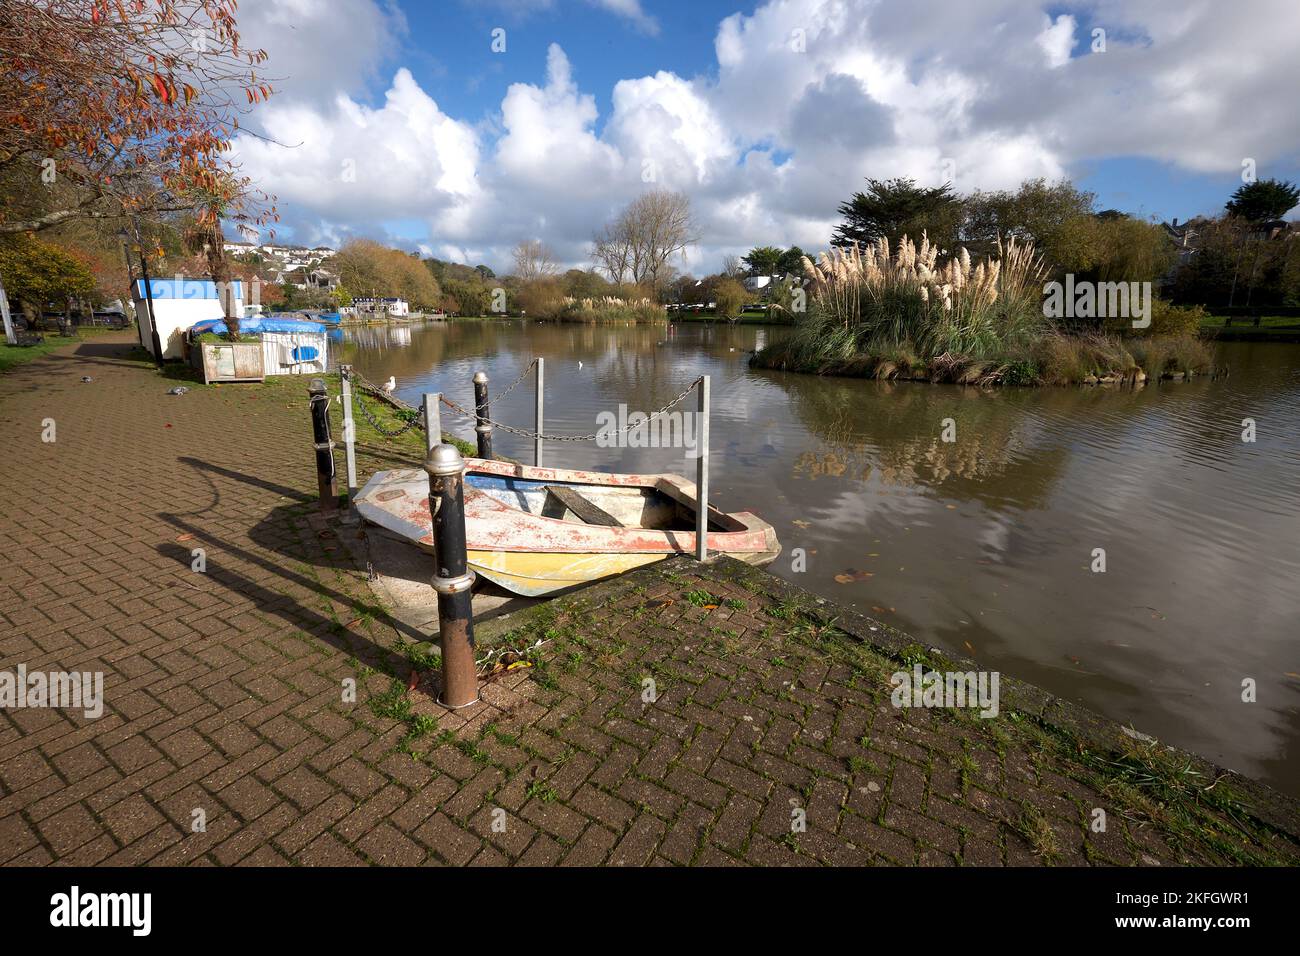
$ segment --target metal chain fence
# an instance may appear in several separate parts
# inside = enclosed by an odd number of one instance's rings
[[[490,418],[483,419],[495,428],[533,440],[540,438],[547,441],[574,442],[593,441],[603,436],[625,433],[659,418],[684,400],[702,380],[702,376],[690,383],[674,398],[655,412],[627,423],[624,427],[612,432],[600,432],[583,435],[550,435],[496,421]],[[388,395],[378,386],[370,382],[354,370],[351,375],[360,389],[377,395],[381,394],[403,410],[416,411],[418,416],[397,430],[387,430],[377,422],[358,397],[358,405],[367,421],[382,434],[388,437],[395,437],[414,427],[425,429],[423,410],[414,408],[395,396]],[[521,377],[500,393],[481,406],[473,406],[473,412],[443,395],[440,402],[467,419],[478,422],[478,411],[503,397],[526,378],[536,360],[533,361]]]
[[[355,396],[357,405],[363,416],[372,427],[382,435],[389,438],[395,438],[414,428],[425,430],[422,410],[417,412],[417,417],[409,419],[400,427],[396,429],[389,429],[380,423],[360,398],[360,389]]]

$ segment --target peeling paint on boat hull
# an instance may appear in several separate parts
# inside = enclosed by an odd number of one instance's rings
[[[694,531],[599,526],[535,514],[508,505],[468,484],[464,487],[469,565],[479,574],[514,592],[535,597],[619,574],[675,554],[695,552]],[[428,549],[432,549],[432,530],[427,493],[427,475],[421,470],[378,472],[358,495],[357,508],[362,517]],[[611,474],[515,465],[506,462],[466,459],[466,474],[483,474],[534,481],[594,486],[651,489],[694,510],[695,485],[679,476]],[[770,563],[781,551],[773,528],[753,514],[743,512],[727,514],[711,507],[707,547],[755,565]]]

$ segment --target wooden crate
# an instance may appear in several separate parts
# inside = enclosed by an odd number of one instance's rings
[[[256,341],[235,343],[202,343],[202,358],[201,365],[205,383],[220,382],[263,381],[265,377],[263,352],[261,343]]]

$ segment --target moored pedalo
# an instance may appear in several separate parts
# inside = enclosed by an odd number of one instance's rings
[[[458,450],[453,445],[437,444],[429,451],[424,464],[429,486],[429,508],[433,521],[436,572],[431,583],[437,594],[442,665],[442,689],[440,703],[452,710],[466,707],[478,702],[478,685],[475,659],[471,591],[476,575],[468,568],[463,479],[465,464]]]

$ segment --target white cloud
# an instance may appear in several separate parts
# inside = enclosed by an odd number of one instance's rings
[[[400,47],[406,26],[399,13],[368,0],[264,0],[245,33],[275,29],[272,70],[294,73],[257,117],[267,134],[302,147],[287,151],[244,135],[236,144],[247,170],[278,196],[288,225],[314,238],[361,232],[383,236],[387,223],[424,221],[434,252],[505,267],[511,245],[529,235],[544,238],[567,263],[582,264],[591,233],[618,207],[652,184],[688,191],[700,222],[701,244],[689,257],[695,270],[715,270],[723,253],[761,243],[822,246],[836,222],[836,206],[869,177],[909,176],[929,184],[952,178],[959,190],[1012,187],[1026,177],[1064,175],[1077,163],[1112,156],[1145,156],[1199,172],[1235,173],[1246,156],[1266,165],[1300,155],[1300,131],[1288,96],[1300,69],[1300,10],[1289,0],[1262,0],[1251,18],[1210,4],[1171,5],[1152,0],[1102,0],[1054,19],[1020,0],[995,0],[957,6],[937,0],[882,5],[866,0],[773,0],[718,24],[714,62],[689,78],[667,71],[621,79],[609,90],[583,88],[581,68],[554,42],[531,80],[511,83],[489,128],[476,127],[426,94],[409,71],[398,68],[381,103],[367,107],[366,84]],[[659,27],[638,0],[589,0],[648,32]],[[1097,24],[1107,29],[1107,52],[1092,53],[1087,31]],[[356,183],[341,180],[342,160],[355,159]],[[549,0],[514,0],[515,10],[551,6]],[[611,112],[600,116],[597,95],[610,94]]]
[[[643,10],[640,0],[589,0],[593,5],[607,10],[630,21],[636,28],[649,35],[658,35],[660,27],[657,20]]]
[[[377,67],[392,53],[409,28],[400,9],[390,3],[373,0],[257,0],[239,7],[238,16],[242,45],[268,51],[267,75],[272,79],[278,97],[311,102],[329,101],[337,91],[356,92],[359,86],[375,78]]]
[[[263,124],[275,134],[278,144],[247,135],[236,138],[234,152],[245,173],[272,190],[291,216],[308,209],[327,221],[361,227],[414,214],[448,230],[463,229],[481,193],[477,179],[479,148],[475,132],[467,125],[446,116],[403,67],[397,73],[381,107],[369,108],[340,93],[328,107],[272,101],[262,113]]]
[[[598,114],[593,95],[580,93],[573,79],[571,66],[562,49],[554,43],[548,49],[545,86],[539,87],[524,83],[511,84],[502,103],[501,112],[505,133],[498,143],[496,158],[499,169],[517,184],[547,189],[561,179],[572,182],[571,176],[590,176],[602,182],[615,173],[622,163],[615,148],[597,138],[593,130]]]
[[[658,20],[645,11],[640,0],[584,0],[589,6],[597,7],[624,19],[636,29],[648,35],[658,35],[660,28]],[[557,0],[462,0],[464,1],[497,8],[515,18],[524,19],[538,13],[555,9],[558,5]]]
[[[1044,53],[1049,67],[1056,68],[1069,62],[1075,42],[1075,34],[1076,22],[1073,16],[1062,14],[1057,17],[1054,23],[1046,17],[1047,24],[1035,40]]]

